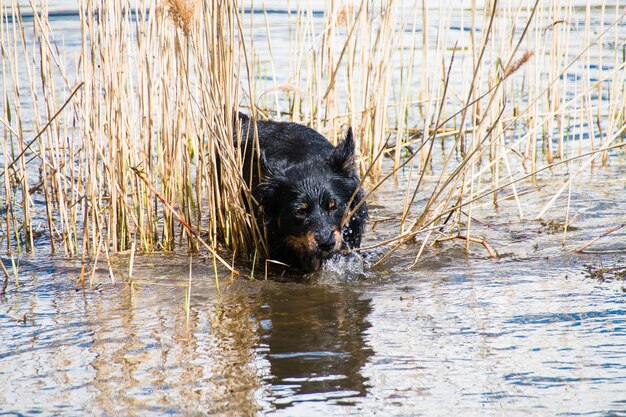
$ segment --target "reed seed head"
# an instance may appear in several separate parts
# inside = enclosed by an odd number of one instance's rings
[[[511,62],[504,70],[504,78],[508,78],[511,75],[517,71],[526,63],[527,63],[534,54],[535,53],[529,50],[526,50],[524,54],[521,58],[516,61]]]
[[[175,25],[181,29],[186,36],[188,36],[193,25],[198,4],[195,0],[166,0],[169,11],[169,15]]]

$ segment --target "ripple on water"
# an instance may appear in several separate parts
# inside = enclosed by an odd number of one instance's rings
[[[262,415],[433,416],[626,415],[626,307],[623,281],[599,282],[582,274],[585,264],[598,268],[624,266],[626,227],[603,238],[581,255],[572,250],[624,222],[624,155],[615,150],[608,167],[592,168],[539,219],[535,218],[577,167],[576,160],[540,174],[535,182],[519,183],[520,207],[512,200],[472,207],[472,235],[484,237],[503,257],[489,260],[483,247],[457,240],[425,248],[421,259],[414,263],[421,241],[405,243],[381,265],[374,266],[388,248],[333,258],[304,284],[248,280],[249,273],[233,280],[222,270],[219,293],[215,288],[212,264],[194,258],[190,272],[188,256],[166,255],[137,257],[133,285],[127,283],[128,256],[113,257],[114,285],[104,259],[93,278],[95,284],[76,287],[81,265],[48,256],[43,238],[37,241],[39,255],[19,254],[20,288],[10,281],[6,297],[0,303],[0,413],[35,415]],[[381,243],[397,234],[405,197],[403,171],[398,173],[399,189],[390,181],[368,200],[372,220],[365,236],[365,246]],[[269,14],[277,50],[286,49],[290,29],[285,14]],[[577,125],[565,141],[574,147],[590,136],[587,126]],[[64,38],[69,49],[80,39],[80,27],[64,23]],[[412,210],[420,214],[429,196],[420,190]],[[465,16],[451,19],[456,35],[465,30]],[[277,54],[276,68],[286,66],[291,54]],[[570,223],[565,245],[561,245],[566,212]],[[33,205],[45,205],[42,193],[34,193]],[[322,5],[312,13],[322,28]],[[288,83],[288,74],[277,73],[277,83]],[[572,21],[583,34],[585,18]],[[462,215],[457,226],[464,230],[468,215]],[[433,18],[429,22],[435,34],[440,23]],[[1,261],[10,269],[11,261],[3,252]],[[429,175],[424,178],[424,189],[433,184]],[[611,68],[593,67],[598,74]],[[265,19],[262,13],[250,18]]]

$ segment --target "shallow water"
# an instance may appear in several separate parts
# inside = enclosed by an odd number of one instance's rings
[[[427,249],[417,264],[413,265],[419,242],[403,247],[381,265],[373,265],[385,249],[365,253],[364,261],[354,258],[337,260],[302,283],[265,281],[258,269],[250,281],[251,271],[242,266],[242,276],[233,278],[219,269],[220,291],[216,289],[212,262],[204,258],[175,255],[143,255],[135,260],[132,284],[128,284],[129,256],[117,255],[110,267],[102,259],[81,284],[79,263],[49,256],[45,248],[17,258],[18,283],[10,281],[0,306],[0,415],[264,415],[297,416],[342,415],[444,416],[457,415],[567,415],[626,416],[626,283],[610,273],[602,279],[591,278],[588,269],[623,267],[626,257],[626,228],[599,240],[581,255],[572,250],[615,226],[626,223],[626,167],[623,154],[612,156],[610,166],[588,169],[572,187],[569,228],[565,246],[561,245],[567,195],[561,196],[543,220],[533,220],[569,173],[559,167],[518,189],[523,198],[521,220],[514,200],[473,208],[472,235],[483,236],[502,257],[490,260],[482,246],[473,244],[466,253],[462,240]],[[397,218],[403,203],[402,172],[396,189],[391,182],[370,200],[372,221],[364,245],[375,244],[395,235]],[[70,25],[63,37],[69,47],[79,34]],[[11,258],[3,251],[0,259],[11,270]],[[286,26],[277,23],[275,41]],[[56,7],[64,9],[68,1],[58,1]],[[426,202],[417,198],[415,211]]]
[[[11,282],[0,308],[0,410],[11,413],[81,415],[141,415],[172,414],[317,416],[322,415],[626,415],[626,284],[618,279],[602,282],[587,276],[585,265],[599,267],[624,262],[626,236],[620,231],[591,247],[598,253],[573,254],[571,249],[624,219],[624,182],[608,180],[625,175],[622,167],[599,169],[588,184],[578,184],[571,211],[580,213],[565,249],[545,222],[508,218],[494,211],[481,219],[489,224],[490,243],[503,257],[493,261],[478,244],[467,255],[461,243],[450,242],[426,252],[419,264],[412,266],[415,248],[408,245],[377,268],[367,264],[381,253],[366,256],[365,266],[352,260],[326,267],[303,284],[234,278],[221,272],[219,294],[216,290],[211,261],[189,258],[176,255],[141,256],[135,262],[132,285],[128,285],[128,256],[118,255],[109,269],[105,262],[96,267],[92,283],[77,284],[81,268],[64,260],[35,255],[20,257],[19,289]],[[389,216],[398,194],[389,186],[372,200],[372,218]],[[367,234],[367,244],[381,240],[395,226],[382,224]],[[528,203],[532,207],[551,195],[538,191]],[[189,321],[184,308],[191,274]]]

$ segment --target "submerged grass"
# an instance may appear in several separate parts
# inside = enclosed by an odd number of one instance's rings
[[[392,1],[325,2],[321,17],[310,2],[299,2],[285,12],[289,35],[289,56],[277,52],[274,29],[262,4],[259,13],[247,13],[236,1],[153,0],[96,2],[78,1],[80,48],[72,58],[51,28],[46,0],[23,7],[15,0],[0,9],[1,128],[2,194],[0,237],[6,252],[35,251],[39,238],[51,249],[95,264],[101,255],[125,251],[206,250],[232,274],[238,271],[222,257],[226,250],[262,265],[257,257],[266,254],[263,230],[246,208],[255,205],[242,171],[243,159],[233,119],[240,105],[254,116],[280,118],[308,124],[333,140],[349,125],[355,132],[365,186],[372,193],[385,182],[403,175],[404,205],[396,236],[380,244],[390,248],[380,263],[401,246],[416,241],[415,262],[429,244],[462,237],[467,245],[479,243],[491,250],[486,240],[473,236],[473,210],[476,203],[498,205],[505,190],[515,200],[519,217],[543,217],[565,190],[571,195],[572,180],[589,165],[608,162],[609,152],[624,147],[626,103],[624,9],[604,4],[598,11],[588,1],[583,13],[568,2],[472,2],[472,8],[446,2],[436,5]],[[571,174],[555,191],[553,200],[533,214],[520,201],[519,186],[564,163]],[[560,214],[568,225],[569,211]]]

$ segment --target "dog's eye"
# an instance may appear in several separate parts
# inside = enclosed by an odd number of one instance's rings
[[[334,199],[330,199],[328,203],[328,210],[334,210],[336,207],[336,201]]]
[[[296,216],[300,217],[304,217],[305,216],[307,212],[309,207],[307,203],[306,202],[302,202],[297,208],[295,212]]]

